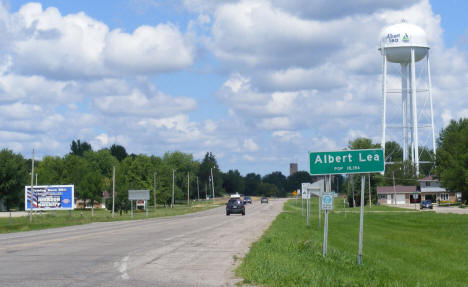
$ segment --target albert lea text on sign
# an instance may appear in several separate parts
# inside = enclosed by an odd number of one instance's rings
[[[368,149],[364,150],[353,150],[343,151],[321,152],[310,152],[310,173],[314,175],[335,174],[357,173],[384,172],[384,158],[382,149]]]

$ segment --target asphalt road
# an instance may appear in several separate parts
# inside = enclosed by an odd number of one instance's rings
[[[226,216],[224,207],[182,216],[133,221],[97,223],[79,226],[9,234],[0,234],[0,286],[233,286],[240,280],[234,276],[233,270],[253,242],[257,240],[281,211],[285,200],[270,200],[269,204],[255,203],[247,206],[246,216],[236,215]]]

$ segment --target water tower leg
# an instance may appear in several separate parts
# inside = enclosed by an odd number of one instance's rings
[[[415,62],[415,52],[414,48],[411,48],[411,83],[412,81],[411,87],[412,107],[413,115],[413,119],[414,149],[414,157],[415,161],[414,161],[416,168],[416,176],[419,176],[419,161],[418,132],[417,109],[417,100],[416,85]]]
[[[402,122],[403,128],[402,126],[403,142],[402,146],[403,150],[403,159],[404,161],[408,160],[408,139],[407,118],[408,112],[407,108],[408,96],[408,64],[406,63],[402,63],[401,65],[402,81]]]
[[[433,106],[432,95],[432,88],[431,79],[430,66],[429,53],[429,49],[427,52],[427,64],[428,84],[428,90],[430,102],[431,123],[432,135],[432,139],[433,149],[434,157],[436,154],[435,133],[434,122]]]
[[[407,83],[408,89],[408,96],[409,114],[409,122],[410,120],[409,129],[409,147],[411,150],[411,160],[414,164],[415,159],[414,156],[414,129],[413,112],[412,105],[413,107],[412,87],[412,77],[410,76],[409,75]],[[409,73],[411,73],[412,69],[412,65],[410,60],[409,67]]]
[[[384,156],[385,158],[385,154],[386,130],[386,100],[387,88],[386,84],[387,72],[387,67],[386,50],[384,49],[382,55],[383,53],[383,65],[382,92],[383,105],[382,126],[382,137],[381,146],[384,151]]]

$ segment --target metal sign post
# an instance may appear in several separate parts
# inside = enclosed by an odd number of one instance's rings
[[[347,199],[346,195],[346,193],[343,198],[343,202],[344,212],[345,219],[346,217],[346,197]]]
[[[361,186],[360,221],[359,240],[358,261],[358,265],[362,264],[363,219],[364,213],[364,198],[365,178],[364,173],[385,172],[385,167],[384,163],[385,161],[383,149],[367,149],[363,150],[352,150],[321,152],[309,152],[310,168],[310,175],[326,175],[330,176],[333,174],[352,174],[354,173],[361,174]],[[333,202],[333,199],[326,199],[326,194],[324,194],[321,201],[323,210],[328,210],[326,204],[329,201]],[[326,233],[329,231],[327,226],[324,229],[324,255],[326,255]],[[328,180],[327,190],[331,191],[331,177]],[[326,214],[325,224],[328,225],[328,212],[326,211],[325,216]],[[320,223],[320,207],[319,209],[319,225]],[[354,200],[354,192],[353,194],[353,202]]]
[[[322,206],[322,202],[321,202],[323,194],[323,193],[321,188],[320,194],[318,200],[318,226],[320,229],[321,225],[321,214]]]
[[[326,189],[327,192],[324,193],[322,197],[322,207],[325,212],[324,232],[323,247],[323,256],[325,257],[327,254],[328,233],[328,211],[333,209],[333,199],[334,195],[331,191],[331,186],[330,182],[331,180],[331,176],[329,175],[327,180]]]
[[[361,174],[361,190],[360,209],[360,222],[359,237],[359,241],[358,260],[358,265],[362,265],[362,259],[363,231],[364,210],[364,198],[365,180],[365,176]]]
[[[303,209],[304,205],[304,196],[302,193],[301,201],[302,205],[301,206],[302,216],[304,216],[304,207]]]

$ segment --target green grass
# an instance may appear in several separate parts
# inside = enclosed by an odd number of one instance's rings
[[[363,265],[357,266],[359,223],[359,208],[350,209],[345,218],[342,199],[336,199],[333,212],[329,213],[328,254],[325,259],[322,255],[323,233],[323,215],[321,228],[318,228],[318,214],[316,201],[312,203],[310,225],[306,227],[305,218],[301,214],[301,203],[291,199],[285,204],[284,209],[260,240],[252,245],[251,249],[235,272],[244,279],[244,283],[271,286],[468,286],[468,215],[438,214],[431,212],[422,212],[382,206],[367,208],[364,218]]]
[[[95,209],[93,217],[89,208],[85,210],[77,209],[72,211],[71,217],[68,211],[53,211],[43,212],[41,216],[39,212],[34,212],[32,223],[29,223],[29,216],[6,218],[0,218],[0,233],[7,233],[43,229],[67,226],[85,224],[96,222],[102,222],[128,220],[132,220],[130,209],[127,213],[123,212],[121,216],[117,210],[113,219],[110,212],[104,209]],[[205,203],[196,203],[188,207],[187,205],[177,205],[173,208],[158,207],[155,211],[151,206],[147,218],[172,216],[196,212],[219,206]],[[134,215],[133,220],[142,219],[147,219],[145,211],[134,211]]]

